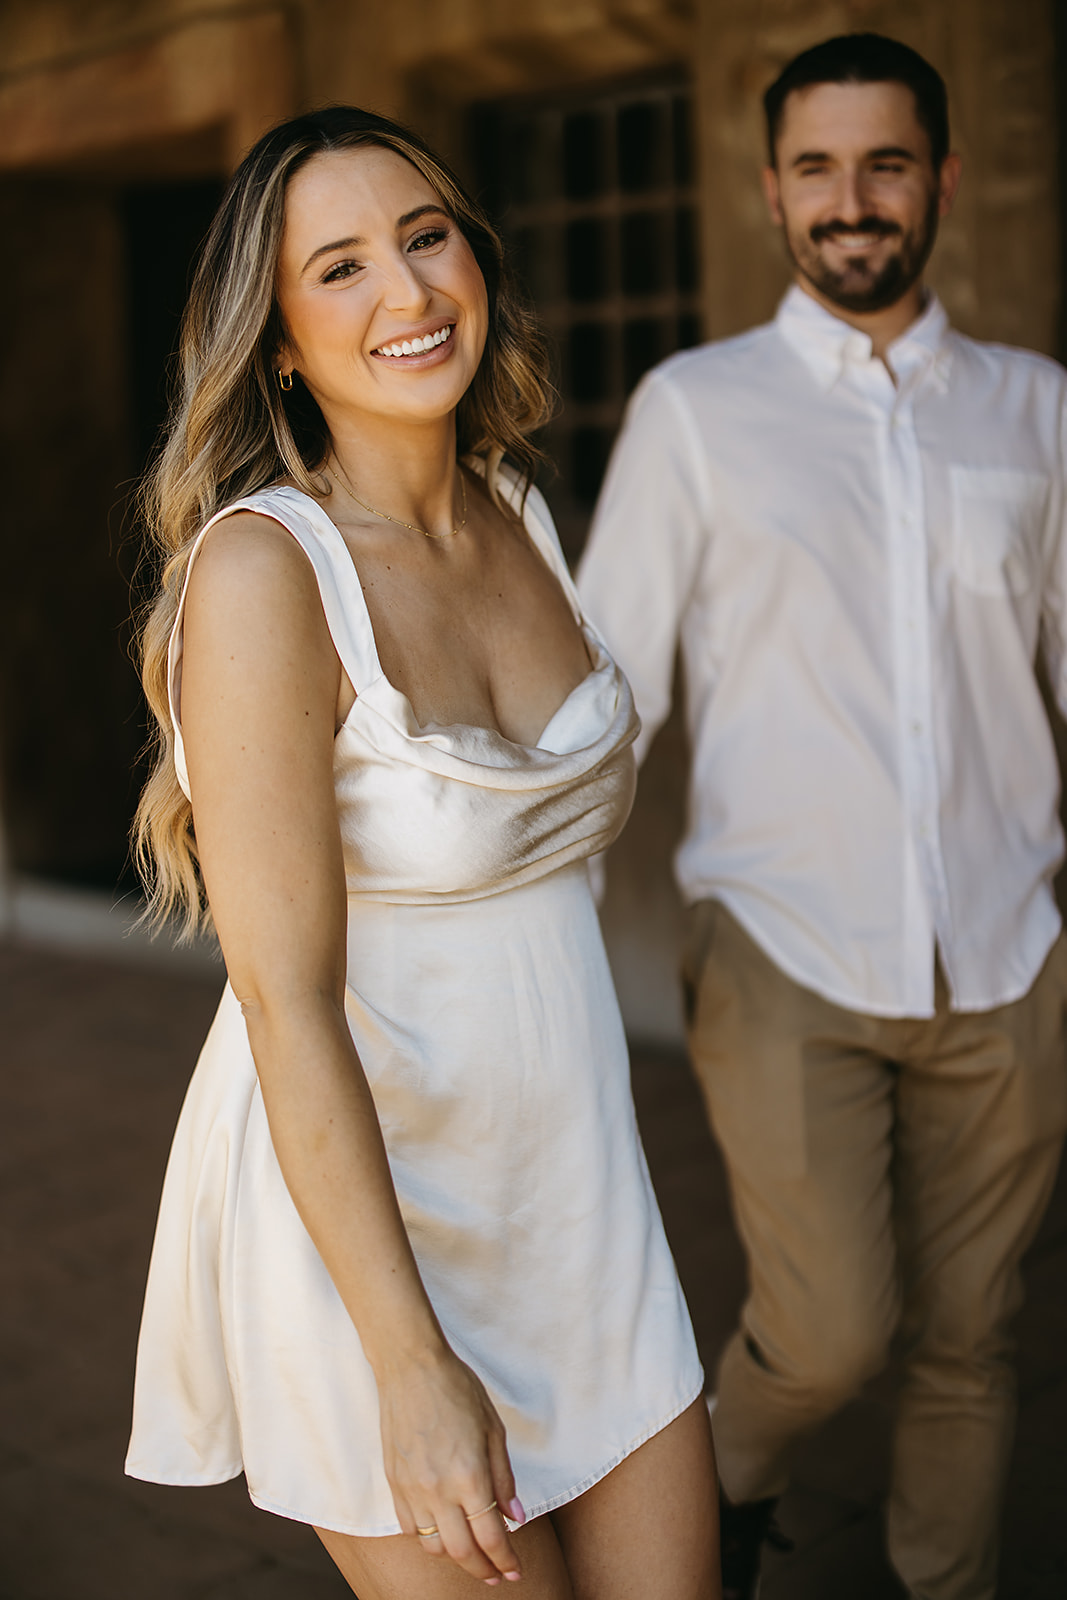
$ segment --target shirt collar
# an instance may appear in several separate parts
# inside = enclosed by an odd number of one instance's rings
[[[834,315],[795,283],[783,297],[775,321],[782,336],[805,362],[823,389],[831,389],[849,364],[863,365],[872,359],[872,342],[870,337]],[[944,389],[951,357],[946,338],[949,325],[945,310],[934,292],[928,292],[926,304],[919,317],[888,347],[889,363],[900,384],[910,387],[929,371],[939,388]]]

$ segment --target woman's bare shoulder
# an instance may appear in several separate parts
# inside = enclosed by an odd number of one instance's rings
[[[288,606],[306,599],[317,601],[317,584],[312,566],[296,538],[270,514],[240,509],[218,520],[203,536],[189,580],[189,601],[208,601],[215,596],[222,598],[236,591],[260,604],[274,596]]]
[[[267,512],[239,509],[223,516],[208,529],[201,541],[194,570],[207,563],[223,572],[231,566],[261,568],[267,572],[280,564],[288,566],[309,565],[298,542],[283,524]]]
[[[332,682],[338,661],[324,613],[315,571],[297,539],[272,517],[243,509],[221,519],[204,536],[190,575],[185,606],[185,650],[203,653],[204,659],[214,659],[218,652],[246,666],[260,682],[273,684],[272,693],[277,693],[276,671],[282,663],[290,674],[299,660],[308,671],[316,664]]]

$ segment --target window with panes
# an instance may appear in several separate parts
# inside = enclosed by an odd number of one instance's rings
[[[698,234],[688,86],[675,76],[575,96],[502,101],[477,108],[471,122],[471,163],[480,196],[512,247],[519,271],[554,344],[563,408],[542,441],[559,471],[543,481],[569,559],[577,559],[628,395],[644,372],[673,351],[700,341]]]

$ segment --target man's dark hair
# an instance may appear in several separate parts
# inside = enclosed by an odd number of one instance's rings
[[[786,99],[794,91],[823,83],[854,84],[897,82],[909,87],[914,97],[918,121],[928,135],[934,169],[938,172],[949,150],[949,124],[946,86],[940,74],[916,51],[898,41],[873,33],[852,33],[831,38],[796,56],[763,95],[771,164],[776,165],[776,147]]]

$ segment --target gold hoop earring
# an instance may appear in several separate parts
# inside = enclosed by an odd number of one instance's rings
[[[282,391],[287,393],[293,388],[293,373],[283,373],[279,368],[277,374],[279,386]]]

